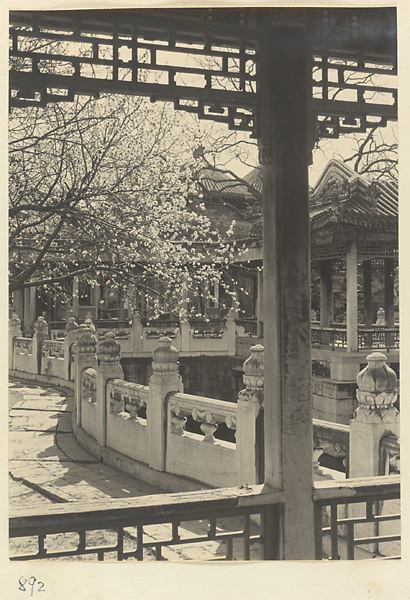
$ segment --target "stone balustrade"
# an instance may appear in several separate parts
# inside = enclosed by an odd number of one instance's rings
[[[13,315],[10,321],[10,343],[12,347],[12,372],[40,373],[61,380],[75,379],[76,421],[78,427],[103,447],[146,465],[151,469],[198,481],[210,486],[256,484],[263,481],[263,467],[259,458],[263,453],[263,404],[264,370],[263,347],[259,345],[251,347],[249,358],[243,363],[245,389],[239,393],[237,404],[184,393],[178,366],[179,353],[172,339],[165,337],[158,339],[153,353],[152,374],[149,386],[126,382],[120,365],[121,344],[114,332],[107,332],[100,341],[90,322],[78,326],[72,317],[66,325],[64,341],[48,340],[48,325],[41,316],[35,325],[34,338],[22,338],[19,319]],[[345,460],[350,456],[350,476],[373,476],[387,471],[381,465],[386,463],[387,450],[381,451],[381,439],[387,448],[386,435],[399,437],[399,415],[394,405],[397,395],[395,374],[386,364],[386,357],[378,352],[367,357],[369,365],[358,375],[358,409],[350,427],[314,420],[314,460],[323,452],[333,458]],[[397,472],[397,442],[391,442],[388,448],[392,472]],[[227,428],[235,432],[230,442],[222,438],[218,430]],[[197,425],[196,433],[186,428],[187,419]],[[41,359],[40,367],[37,362],[39,355]]]

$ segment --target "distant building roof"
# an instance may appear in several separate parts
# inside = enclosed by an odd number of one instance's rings
[[[381,229],[388,231],[397,229],[398,217],[398,189],[397,182],[390,180],[370,181],[364,176],[357,173],[341,161],[332,159],[327,165],[311,193],[310,206],[311,222],[312,228],[317,228],[331,222],[349,224],[361,227]]]

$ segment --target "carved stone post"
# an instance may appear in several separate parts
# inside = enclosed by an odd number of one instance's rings
[[[107,332],[104,339],[99,346],[97,352],[97,356],[99,363],[97,370],[96,387],[97,387],[96,422],[96,435],[98,443],[102,446],[106,446],[107,418],[107,412],[109,409],[109,400],[106,396],[106,384],[109,379],[124,379],[123,369],[120,364],[120,345],[115,341],[115,332]]]
[[[150,455],[149,464],[151,468],[161,471],[165,470],[166,435],[167,425],[166,421],[167,411],[167,395],[171,392],[182,392],[183,388],[182,379],[178,372],[178,368],[179,364],[178,359],[179,355],[177,349],[171,345],[171,339],[167,337],[162,337],[159,341],[159,346],[152,352],[152,369],[153,373],[150,379],[149,390],[149,400],[147,408],[147,423],[149,435],[150,451]]]
[[[75,317],[70,317],[67,323],[65,328],[64,347],[64,366],[65,378],[68,380],[73,379],[73,374],[71,371],[71,365],[72,351],[73,345],[77,340],[79,328],[74,318]]]
[[[96,351],[97,342],[96,338],[89,328],[85,325],[80,325],[78,332],[78,338],[73,347],[73,351],[75,354],[74,370],[75,374],[74,378],[75,382],[74,388],[75,390],[76,414],[76,422],[80,427],[82,422],[81,417],[81,408],[82,384],[81,377],[82,371],[86,368],[97,368]]]
[[[236,437],[236,448],[238,463],[238,485],[259,483],[259,467],[258,460],[261,456],[263,447],[258,431],[257,422],[263,401],[264,387],[264,348],[260,345],[256,345],[250,348],[251,356],[243,363],[244,374],[243,378],[246,388],[239,392],[237,410]]]
[[[351,478],[376,476],[380,474],[380,443],[385,434],[393,434],[399,437],[399,411],[393,406],[397,398],[396,388],[397,384],[396,374],[386,363],[386,356],[378,351],[367,356],[368,365],[358,374],[357,379],[358,389],[356,393],[359,405],[355,412],[354,418],[350,423],[349,448],[349,474]],[[377,532],[377,523],[371,523],[356,526],[356,536],[361,537],[374,537]],[[364,509],[357,505],[352,505],[349,510],[349,516],[354,517],[363,516]],[[377,544],[365,547],[370,551],[377,552]]]
[[[400,418],[398,410],[393,406],[397,399],[397,378],[395,373],[386,363],[386,356],[378,351],[367,356],[368,365],[358,374],[357,379],[358,389],[356,394],[359,405],[355,412],[354,418],[350,423],[350,448],[349,455],[350,477],[367,477],[379,475],[379,448],[382,437],[389,433],[399,436],[399,430]]]
[[[33,361],[35,361],[35,372],[39,374],[41,373],[41,368],[42,346],[44,340],[49,338],[48,325],[44,318],[45,317],[40,316],[34,324],[33,347]]]
[[[9,369],[14,369],[14,338],[22,336],[21,327],[21,321],[17,314],[13,313],[9,321],[9,346],[8,351],[9,349]]]

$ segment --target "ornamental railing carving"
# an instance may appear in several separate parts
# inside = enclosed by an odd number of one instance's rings
[[[45,340],[42,344],[42,356],[57,359],[64,359],[64,341]]]
[[[31,355],[33,350],[33,338],[16,337],[14,341],[14,347],[15,351],[17,354],[26,355]]]
[[[184,433],[184,428],[188,417],[191,417],[195,422],[200,423],[200,429],[204,435],[204,441],[213,443],[215,440],[214,436],[220,424],[224,424],[230,429],[236,430],[237,404],[208,398],[181,393],[175,393],[170,396],[169,400],[172,428],[173,433],[181,435]]]
[[[138,420],[142,424],[146,424],[146,412],[149,396],[149,388],[145,386],[136,383],[128,382],[118,379],[114,379],[107,382],[106,391],[111,413],[123,417],[121,418]]]

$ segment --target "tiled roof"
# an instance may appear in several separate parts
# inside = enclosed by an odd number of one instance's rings
[[[198,180],[204,191],[213,194],[220,194],[230,196],[247,196],[252,195],[247,186],[243,184],[228,173],[219,172],[219,171],[208,168],[202,168],[198,176]]]
[[[397,230],[398,216],[398,187],[396,181],[375,181],[371,182],[364,176],[359,175],[342,162],[334,159],[328,163],[311,194],[311,223],[313,228],[318,228],[330,222],[349,224],[356,226],[388,231]]]

